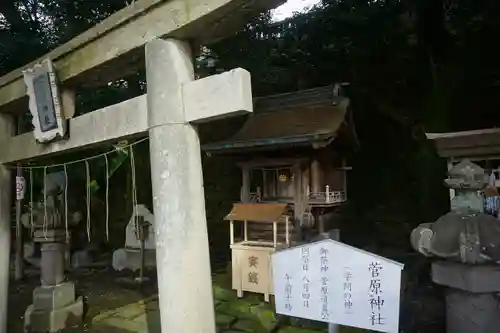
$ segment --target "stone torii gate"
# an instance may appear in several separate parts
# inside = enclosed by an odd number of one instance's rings
[[[200,151],[196,123],[252,110],[250,74],[241,69],[194,81],[193,55],[189,45],[200,45],[231,34],[258,13],[278,6],[284,0],[139,0],[35,62],[0,78],[0,272],[0,333],[7,333],[7,308],[10,246],[11,174],[5,164],[30,160],[39,157],[62,153],[120,139],[149,135],[154,208],[157,228],[156,241],[161,324],[163,332],[214,333],[215,327]],[[27,112],[28,106],[22,71],[44,59],[49,59],[53,62],[60,84],[64,117],[71,118],[74,113],[74,91],[81,87],[101,85],[134,71],[146,61],[147,94],[69,120],[70,138],[46,144],[37,144],[32,133],[13,136],[13,114]]]

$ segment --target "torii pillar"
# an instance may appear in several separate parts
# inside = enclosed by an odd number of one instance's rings
[[[165,333],[215,333],[215,321],[203,182],[200,147],[196,123],[252,110],[252,101],[250,75],[247,71],[240,69],[194,81],[193,59],[189,45],[181,41],[156,39],[146,45],[147,102],[149,127],[152,188],[156,230],[156,251],[161,322],[161,331]]]

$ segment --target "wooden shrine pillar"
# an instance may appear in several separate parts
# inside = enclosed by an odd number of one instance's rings
[[[316,159],[315,159],[311,161],[310,171],[311,173],[311,192],[315,193],[322,192],[323,192],[321,177],[322,177],[321,172],[322,172],[320,164],[318,160]]]
[[[303,184],[302,175],[302,169],[300,163],[293,164],[292,170],[294,189],[294,220],[295,234],[297,235],[298,239],[302,239],[301,230],[301,220],[303,216],[305,210],[307,198],[305,196],[306,191]]]
[[[241,165],[242,179],[242,183],[241,190],[240,199],[242,203],[246,203],[250,202],[250,191],[251,183],[250,185],[251,180],[250,176],[250,170],[249,166],[245,165]]]

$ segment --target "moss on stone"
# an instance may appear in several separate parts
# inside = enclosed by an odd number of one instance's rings
[[[253,329],[259,328],[259,332],[272,332],[276,327],[278,322],[274,310],[272,306],[263,302],[257,295],[249,295],[244,298],[238,299],[235,292],[227,289],[215,283],[213,283],[216,312],[218,316],[228,316],[220,318],[236,318],[238,319],[235,324],[231,327],[242,331],[249,326]],[[239,327],[234,326],[239,324]],[[253,323],[251,326],[249,322]]]
[[[269,331],[271,331],[277,326],[278,322],[274,311],[269,305],[265,304],[261,304],[257,306],[253,306],[250,308],[250,312],[257,318],[261,325]]]
[[[314,333],[325,332],[325,328],[319,329],[306,328],[289,326],[290,327],[284,327],[279,330],[278,333]],[[349,327],[345,326],[341,326],[339,332],[342,333],[364,333],[373,332],[371,331],[358,328]]]
[[[231,290],[226,289],[214,283],[213,286],[213,296],[215,300],[220,301],[224,301],[228,302],[237,300],[235,293]]]
[[[277,332],[280,333],[313,333],[324,332],[324,330],[322,331],[308,329],[304,328],[294,327],[284,327]]]
[[[221,328],[228,328],[236,321],[236,317],[228,315],[221,313],[216,313],[216,325]]]
[[[304,319],[298,318],[290,318],[290,322],[291,326],[307,329],[316,330],[327,330],[327,324],[322,322]]]
[[[240,320],[238,320],[232,327],[232,328],[243,332],[262,333],[269,333],[269,331],[265,328],[258,322],[254,320],[244,319]]]
[[[218,312],[229,315],[234,316],[240,319],[254,319],[254,315],[249,311],[250,305],[247,304],[246,306],[241,304],[241,301],[234,301],[232,302],[225,302],[221,304],[217,307],[217,312]]]

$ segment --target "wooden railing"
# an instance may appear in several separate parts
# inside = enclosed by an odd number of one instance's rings
[[[347,197],[345,191],[331,191],[329,186],[327,185],[324,192],[311,192],[309,187],[307,187],[306,192],[306,196],[309,203],[334,204],[341,203],[347,201]],[[257,203],[262,201],[262,195],[261,188],[257,186],[257,192],[249,192],[249,202],[253,203]]]
[[[260,187],[257,187],[257,191],[255,192],[250,192],[249,194],[250,198],[250,202],[254,203],[262,201],[262,196]]]
[[[316,203],[335,204],[344,202],[347,200],[346,195],[344,191],[331,191],[329,186],[326,184],[324,192],[311,192],[309,187],[307,187],[307,193],[306,193],[309,203]]]

